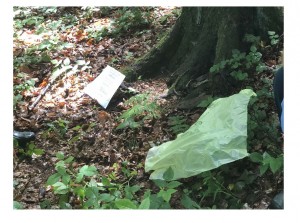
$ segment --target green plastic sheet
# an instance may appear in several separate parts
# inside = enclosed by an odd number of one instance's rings
[[[145,163],[145,172],[154,170],[149,179],[163,179],[164,172],[170,167],[173,169],[174,175],[173,180],[193,176],[218,167],[224,164],[238,160],[248,156],[247,149],[247,106],[251,97],[257,95],[250,89],[244,89],[239,93],[228,97],[215,100],[210,105],[197,121],[185,132],[178,135],[176,139],[151,148],[148,152]]]

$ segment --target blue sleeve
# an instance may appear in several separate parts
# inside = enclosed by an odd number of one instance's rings
[[[284,131],[284,99],[281,104],[282,110],[280,119],[280,123],[282,131],[283,133]]]

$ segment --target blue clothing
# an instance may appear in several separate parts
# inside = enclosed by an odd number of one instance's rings
[[[273,87],[275,103],[277,108],[278,113],[278,117],[280,124],[281,130],[283,133],[284,129],[283,110],[284,105],[283,101],[284,97],[284,79],[283,75],[284,71],[283,70],[283,66],[276,71],[273,83]]]
[[[281,111],[280,123],[282,131],[283,133],[284,131],[284,100],[282,100],[281,107],[282,113]]]

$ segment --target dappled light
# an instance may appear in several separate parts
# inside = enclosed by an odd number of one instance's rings
[[[242,49],[217,49],[227,51],[224,57],[207,54],[217,51],[203,47],[205,56],[209,61],[203,66],[190,60],[190,53],[196,52],[202,40],[197,35],[204,26],[202,19],[189,20],[188,12],[203,13],[202,9],[174,7],[14,7],[13,68],[13,104],[14,146],[13,151],[14,209],[267,209],[274,200],[274,196],[283,191],[283,139],[273,93],[273,78],[283,60],[283,34],[275,30],[268,30],[264,37],[248,33],[242,38],[245,44]],[[215,105],[232,97],[239,97],[239,92],[251,92],[246,100],[238,99],[235,104],[222,104],[221,110],[213,110]],[[146,158],[155,150],[155,159],[149,168]],[[183,26],[189,22],[196,26]],[[223,16],[217,7],[218,16]],[[185,155],[189,155],[188,161],[184,160]],[[249,100],[251,95],[257,95]]]

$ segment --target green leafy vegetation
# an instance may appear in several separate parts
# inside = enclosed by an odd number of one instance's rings
[[[145,190],[144,194],[140,199],[137,193],[141,191],[142,187],[138,185],[130,185],[129,182],[136,174],[132,173],[127,167],[127,163],[125,161],[122,165],[121,170],[127,180],[123,183],[119,183],[113,182],[120,169],[117,164],[114,171],[106,177],[100,175],[95,166],[84,165],[80,167],[77,167],[73,156],[65,157],[61,151],[56,154],[57,161],[55,165],[56,172],[49,177],[47,181],[47,185],[51,186],[52,190],[59,198],[59,206],[63,209],[71,209],[76,202],[76,208],[83,209],[142,209],[171,208],[169,203],[172,195],[178,190],[174,189],[183,184],[177,181],[168,181],[174,174],[170,167],[165,173],[163,177],[167,180],[153,181],[159,188],[159,192],[151,194],[150,190]],[[41,203],[41,207],[49,208],[49,201],[46,200]]]
[[[206,99],[201,101],[197,106],[198,107],[205,108],[209,106],[213,101],[217,99],[216,97],[208,96]]]
[[[146,6],[144,10],[142,10],[136,7],[132,7],[130,8],[125,7],[117,11],[117,14],[119,14],[114,22],[115,29],[114,34],[120,34],[120,33],[124,34],[131,31],[135,30],[139,30],[145,28],[151,24],[152,20],[150,12],[151,8],[147,7]]]
[[[187,123],[186,125],[187,119],[182,116],[172,116],[168,118],[169,120],[169,125],[172,132],[177,135],[178,134],[186,131],[190,126]]]
[[[230,59],[224,60],[214,65],[210,68],[210,72],[214,74],[220,73],[226,75],[228,74],[236,80],[243,81],[249,78],[251,73],[251,78],[254,73],[259,73],[263,72],[266,68],[262,61],[262,53],[258,51],[259,43],[260,38],[249,34],[244,37],[244,41],[252,43],[252,44],[248,53],[244,52],[240,52],[240,51],[236,49],[232,50],[232,56]]]
[[[252,44],[248,53],[233,50],[231,59],[222,61],[210,68],[210,72],[214,74],[230,74],[234,79],[239,81],[247,88],[251,88],[257,93],[257,97],[251,99],[248,108],[248,150],[250,152],[249,160],[258,165],[258,169],[251,169],[251,163],[242,174],[241,177],[236,179],[235,182],[226,183],[226,180],[222,177],[227,175],[226,170],[221,176],[219,170],[210,171],[216,176],[213,178],[204,178],[202,182],[206,182],[208,187],[207,191],[203,191],[205,196],[209,195],[218,200],[218,194],[223,193],[229,200],[225,201],[223,200],[212,202],[215,203],[223,203],[228,208],[232,207],[241,208],[242,203],[241,200],[243,195],[242,191],[251,185],[255,184],[256,180],[263,175],[268,178],[279,179],[282,174],[283,168],[283,151],[278,118],[276,113],[271,113],[270,104],[274,109],[273,82],[273,76],[276,70],[269,73],[263,63],[262,58],[263,53],[258,50],[265,52],[270,49],[270,45],[278,47],[279,41],[279,35],[276,35],[275,32],[268,32],[270,39],[270,44],[261,45],[261,38],[249,34],[245,36],[245,41],[249,42]],[[207,101],[202,102],[197,106],[207,106],[211,101],[211,97]],[[232,206],[231,202],[237,204]],[[209,188],[212,188],[213,195]],[[263,74],[265,71],[268,75]]]
[[[13,140],[14,146],[14,148],[17,148],[17,152],[18,156],[22,159],[26,158],[30,158],[31,159],[33,157],[40,156],[44,154],[44,150],[40,148],[37,147],[33,142],[29,142],[24,145],[25,146],[20,146],[18,142],[19,141],[15,139]]]
[[[282,186],[283,163],[282,137],[279,130],[278,118],[274,111],[274,104],[272,90],[274,71],[265,65],[266,50],[277,56],[276,52],[281,48],[282,36],[272,31],[268,32],[270,43],[262,43],[260,37],[247,34],[244,41],[251,43],[247,52],[232,49],[232,56],[211,67],[210,72],[214,75],[222,75],[240,83],[247,88],[251,88],[257,93],[257,97],[252,99],[249,105],[248,128],[248,145],[249,157],[187,179],[170,181],[175,173],[171,167],[164,173],[164,180],[149,180],[148,174],[144,172],[144,159],[150,146],[158,145],[187,130],[190,126],[193,114],[199,114],[217,97],[210,96],[198,103],[196,110],[165,112],[165,108],[153,96],[153,92],[147,94],[149,85],[143,87],[143,92],[125,101],[109,112],[112,118],[102,123],[96,118],[102,110],[97,103],[91,100],[82,100],[82,88],[94,78],[105,65],[110,64],[119,69],[152,48],[155,42],[151,36],[161,34],[175,14],[179,17],[180,9],[176,8],[170,13],[156,18],[155,7],[14,7],[14,56],[13,60],[14,72],[14,113],[16,113],[17,125],[32,129],[38,133],[37,141],[26,144],[26,148],[20,148],[14,141],[17,158],[26,157],[31,166],[36,165],[36,169],[30,167],[31,175],[44,174],[38,189],[46,187],[46,196],[37,199],[42,209],[201,209],[231,209],[244,208],[247,203],[254,208],[258,198],[264,197],[271,184],[273,188],[270,197]],[[37,95],[42,87],[38,86],[48,78],[53,79],[57,77],[60,81],[48,95],[52,100],[45,99],[35,113],[26,113],[26,107]],[[24,198],[16,197],[14,201],[14,209],[30,208],[32,201],[24,202]],[[61,108],[55,101],[57,97],[69,101]],[[164,29],[151,31],[159,23]],[[29,41],[32,36],[37,41]]]
[[[13,209],[23,209],[23,208],[22,204],[16,201],[13,201]]]
[[[19,83],[20,84],[15,84],[13,88],[14,95],[13,100],[13,108],[16,109],[17,104],[22,101],[24,93],[27,91],[31,91],[35,84],[35,80],[33,78],[29,78],[27,74],[25,73],[18,73],[17,76]]]
[[[45,132],[44,133],[44,137],[49,137],[49,133],[50,134],[54,133],[55,134],[59,137],[64,138],[68,129],[68,125],[69,121],[65,120],[58,118],[60,119],[53,121],[55,122],[49,123],[46,125],[49,127],[47,131]]]
[[[119,120],[123,120],[121,124],[118,125],[117,129],[122,129],[127,127],[132,128],[138,128],[142,126],[146,121],[151,121],[160,117],[160,109],[156,102],[150,99],[150,98],[149,94],[145,93],[146,94],[139,94],[135,96],[132,97],[124,103],[125,106],[129,106],[130,108],[123,113],[120,117]]]
[[[255,162],[260,164],[260,174],[262,175],[269,169],[271,170],[273,174],[283,170],[283,155],[281,154],[277,157],[275,158],[266,152],[265,152],[262,154],[261,154],[257,152],[253,152],[250,156],[251,161]]]
[[[268,31],[268,34],[271,41],[271,45],[275,45],[279,43],[280,39],[279,41],[279,35],[275,33],[277,32],[272,31]]]

